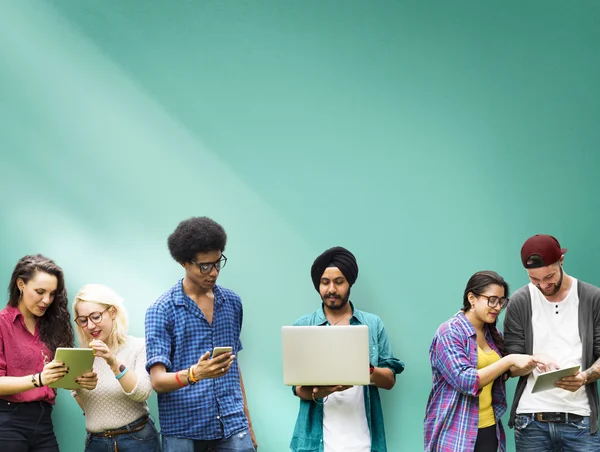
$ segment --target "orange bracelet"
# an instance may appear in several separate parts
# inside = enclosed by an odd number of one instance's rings
[[[193,366],[190,366],[188,373],[188,376],[190,380],[194,383],[196,383],[199,381],[194,378],[193,369],[192,371]]]
[[[180,380],[178,374],[180,372],[176,372],[175,377],[176,380],[180,387],[184,387],[185,386]]]

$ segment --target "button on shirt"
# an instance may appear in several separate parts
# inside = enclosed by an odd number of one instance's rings
[[[35,328],[34,334],[29,333],[25,325],[23,315],[17,307],[8,306],[0,311],[0,376],[11,376],[15,377],[28,376],[41,372],[45,364],[53,359],[53,355],[40,338],[39,323]],[[54,404],[56,395],[52,388],[45,386],[40,388],[34,388],[18,394],[1,396],[1,398],[10,402],[26,402],[43,401]]]
[[[367,325],[369,330],[370,363],[377,367],[389,368],[396,375],[404,370],[404,363],[393,356],[386,329],[380,318],[373,314],[357,310],[351,303],[353,315],[350,319],[350,325]],[[300,407],[290,447],[293,452],[324,452],[323,433],[323,405],[300,399]],[[387,451],[382,407],[377,386],[372,385],[363,386],[366,417],[371,436],[371,450],[379,452]],[[321,325],[325,326],[329,324],[321,306],[317,312],[298,319],[294,325],[307,326]],[[295,387],[291,389],[295,392]]]
[[[197,363],[202,355],[218,346],[231,346],[236,356],[242,349],[240,338],[243,314],[241,298],[232,291],[217,285],[214,286],[214,309],[212,325],[208,322],[201,310],[192,299],[185,294],[181,280],[166,292],[147,310],[145,322],[147,359],[146,367],[149,371],[154,364],[162,363],[169,372],[184,370]],[[240,383],[240,375],[236,357],[228,373],[221,377],[204,380],[169,393],[158,394],[158,404],[161,433],[166,436],[172,436],[196,440],[211,440],[227,438],[249,427],[244,411],[244,406]]]
[[[479,378],[477,370],[478,358],[476,332],[473,326],[461,311],[438,328],[430,348],[430,360],[433,377],[433,384],[426,409],[424,428],[425,452],[452,452],[473,450],[477,439],[479,419]],[[492,405],[497,424],[497,434],[500,452],[504,452],[506,448],[505,434],[500,420],[507,407],[505,385],[501,377],[494,379],[492,387]],[[501,355],[487,328],[485,334],[486,341],[495,352]]]

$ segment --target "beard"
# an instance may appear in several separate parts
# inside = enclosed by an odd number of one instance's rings
[[[322,300],[326,307],[333,310],[340,310],[346,306],[349,300],[350,290],[343,298],[340,294],[334,293],[326,293]],[[335,297],[337,299],[332,302],[328,299],[331,297]]]
[[[554,284],[550,291],[548,292],[542,289],[539,283],[536,287],[541,291],[543,295],[548,296],[552,296],[558,293],[561,287],[563,282],[563,278],[564,274],[561,265],[560,270],[560,277],[558,282]]]

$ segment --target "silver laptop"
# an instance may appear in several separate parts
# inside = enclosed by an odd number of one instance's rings
[[[285,385],[294,386],[370,385],[369,363],[369,341],[368,328],[365,324],[355,326],[282,326],[283,373]]]

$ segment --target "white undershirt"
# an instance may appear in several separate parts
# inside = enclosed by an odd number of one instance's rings
[[[363,386],[354,386],[344,391],[332,393],[324,403],[323,425],[324,452],[371,452],[371,439],[366,416]]]
[[[533,339],[533,354],[543,354],[555,360],[561,368],[577,365],[582,366],[582,344],[579,334],[578,320],[579,316],[579,300],[577,290],[577,280],[572,277],[572,287],[564,300],[558,303],[548,301],[536,286],[529,284],[529,289],[531,296]],[[574,392],[557,388],[532,394],[532,389],[539,371],[535,369],[528,377],[527,384],[519,403],[516,413],[555,412],[563,412],[586,416],[590,416],[590,409],[589,402],[583,387]]]

